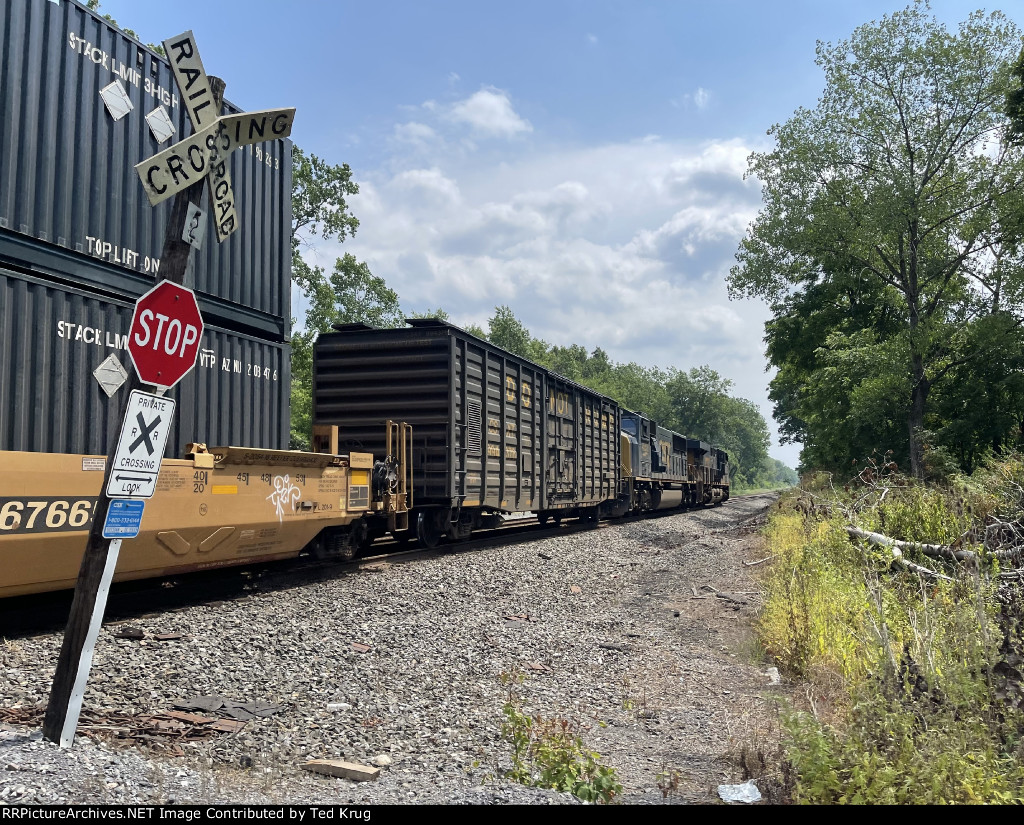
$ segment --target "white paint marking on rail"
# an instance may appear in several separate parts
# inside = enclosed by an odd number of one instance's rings
[[[116,565],[121,544],[121,539],[112,539],[110,543],[105,565],[98,589],[89,628],[85,639],[77,673],[59,743],[62,749],[69,748],[73,742],[82,706],[85,688],[93,657],[96,642],[104,613],[110,586]]]

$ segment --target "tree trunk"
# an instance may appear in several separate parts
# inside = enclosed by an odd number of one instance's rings
[[[922,440],[925,408],[928,393],[930,389],[930,383],[925,376],[923,357],[920,353],[913,353],[912,358],[912,383],[911,402],[908,417],[910,467],[912,477],[923,480],[925,468],[924,463],[924,448]]]

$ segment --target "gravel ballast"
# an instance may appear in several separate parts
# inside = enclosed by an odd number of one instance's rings
[[[0,641],[0,708],[22,709],[27,724],[0,724],[0,803],[24,803],[579,804],[571,795],[508,783],[500,778],[511,765],[511,747],[501,734],[504,705],[513,690],[526,711],[579,724],[584,742],[615,770],[623,787],[622,804],[651,804],[717,801],[716,785],[744,780],[733,757],[740,741],[771,729],[773,692],[764,664],[752,660],[748,625],[757,608],[756,566],[742,564],[765,556],[755,529],[774,496],[734,499],[723,506],[496,547],[376,562],[295,583],[266,572],[247,596],[105,624],[100,633],[84,703],[83,722],[94,726],[65,751],[42,739],[29,715],[45,707],[63,633],[28,636]],[[158,715],[203,696],[226,701],[229,707],[204,714],[222,719],[232,703],[257,709],[240,728],[184,744],[166,736],[124,737],[128,719]],[[377,780],[362,782],[313,774],[299,766],[312,759],[336,759],[380,769]]]

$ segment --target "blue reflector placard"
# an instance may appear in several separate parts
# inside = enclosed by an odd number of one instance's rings
[[[123,539],[136,537],[140,529],[145,502],[141,500],[113,499],[110,504],[103,527],[102,536],[106,538],[116,538]]]

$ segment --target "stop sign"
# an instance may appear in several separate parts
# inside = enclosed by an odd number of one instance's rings
[[[137,300],[129,334],[128,348],[141,382],[170,388],[193,368],[198,354],[203,328],[203,322],[194,293],[186,287],[167,281],[163,281]]]

